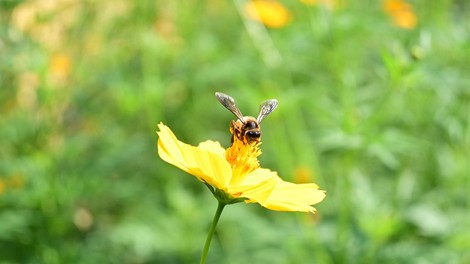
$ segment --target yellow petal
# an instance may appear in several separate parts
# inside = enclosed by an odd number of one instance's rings
[[[219,142],[209,140],[207,141],[201,142],[198,146],[198,148],[212,152],[219,155],[220,156],[225,157],[225,149],[221,146]]]
[[[325,192],[321,190],[318,190],[318,186],[312,183],[306,184],[296,184],[287,182],[280,180],[273,190],[269,198],[263,203],[260,204],[267,208],[272,210],[283,211],[292,211],[311,212],[315,212],[315,208],[311,206],[323,200],[325,196]]]
[[[180,142],[168,127],[161,123],[157,126],[161,131],[156,133],[159,135],[158,146],[158,154],[163,160],[179,168],[184,171],[197,177],[201,180],[219,189],[225,190],[231,178],[231,168],[229,164],[222,155],[219,155],[220,150],[218,150],[214,143],[207,142],[203,143],[201,148],[196,147]]]
[[[236,184],[233,184],[229,187],[228,192],[233,195],[242,197],[250,199],[246,202],[256,202],[261,203],[266,201],[270,196],[273,189],[278,183],[278,177],[276,172],[273,172],[267,169],[260,168],[251,172],[245,177],[243,181]]]

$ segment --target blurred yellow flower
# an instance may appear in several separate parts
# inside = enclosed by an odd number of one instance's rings
[[[24,186],[24,180],[23,176],[18,174],[15,174],[13,175],[3,179],[0,179],[0,195],[5,192],[8,191],[15,189],[18,189]]]
[[[299,166],[301,167],[297,167],[294,172],[294,182],[299,183],[306,183],[312,181],[312,171],[309,167],[303,166]]]
[[[414,13],[412,5],[403,0],[385,0],[383,4],[383,8],[385,12],[389,15],[393,23],[397,26],[401,28],[408,29],[412,29],[416,27],[417,23],[417,18],[415,13]]]
[[[24,187],[25,181],[22,175],[18,174],[15,174],[9,178],[8,184],[12,189],[16,189]]]
[[[286,25],[290,22],[292,16],[288,9],[279,2],[274,0],[253,0],[248,2],[245,6],[245,10],[247,17],[253,20],[258,21],[271,28],[280,28]]]
[[[3,180],[1,178],[0,181],[0,195],[4,192],[5,188],[5,184]]]
[[[207,141],[200,143],[197,147],[186,144],[178,140],[171,130],[161,122],[158,126],[159,130],[158,151],[159,156],[165,161],[196,177],[210,187],[215,188],[214,194],[222,192],[229,200],[238,201],[243,200],[248,203],[258,203],[264,207],[272,210],[285,211],[315,212],[313,205],[322,201],[325,196],[325,192],[319,189],[315,183],[296,184],[283,181],[275,172],[260,167],[257,157],[261,154],[258,143],[246,144],[234,137],[233,145],[225,150],[217,141]]]
[[[55,75],[60,77],[64,77],[68,75],[70,73],[71,69],[71,61],[70,57],[66,54],[57,54],[53,56],[52,57],[50,61],[50,69],[51,73]]]

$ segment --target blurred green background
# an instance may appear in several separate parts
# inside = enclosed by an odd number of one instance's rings
[[[464,0],[409,1],[283,1],[281,8],[266,11],[266,18],[279,22],[276,26],[249,16],[247,1],[74,0],[0,0],[0,263],[197,263],[217,203],[206,187],[193,177],[163,162],[156,154],[156,124],[162,122],[169,126],[181,140],[194,145],[208,139],[217,140],[227,147],[230,143],[228,125],[233,116],[217,102],[213,92],[220,91],[233,96],[245,115],[256,115],[260,103],[267,98],[278,98],[280,107],[263,122],[262,166],[277,171],[286,180],[294,182],[316,182],[328,194],[315,215],[269,211],[255,204],[237,204],[226,208],[219,223],[217,235],[209,252],[208,263],[470,263],[470,3]]]

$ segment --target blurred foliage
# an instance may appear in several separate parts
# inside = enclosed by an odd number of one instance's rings
[[[193,145],[210,138],[229,145],[228,123],[234,117],[215,100],[214,91],[221,91],[234,96],[245,115],[255,115],[258,104],[266,98],[278,98],[279,108],[263,122],[262,166],[278,171],[286,181],[315,181],[328,193],[315,215],[272,212],[255,205],[232,205],[223,213],[209,257],[211,263],[470,263],[470,161],[470,4],[464,0],[411,1],[284,1],[278,6],[291,18],[268,29],[245,13],[248,2],[237,0],[232,1],[0,0],[0,263],[197,263],[216,203],[203,185],[157,158],[155,129],[158,122],[165,122],[181,139]]]

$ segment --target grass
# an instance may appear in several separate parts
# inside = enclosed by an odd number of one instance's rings
[[[280,107],[263,122],[262,166],[277,171],[287,181],[315,181],[328,193],[315,215],[272,212],[255,205],[234,205],[226,208],[207,260],[212,263],[470,263],[469,189],[470,151],[469,5],[463,1],[412,1],[419,22],[414,29],[402,29],[393,24],[378,1],[348,2],[334,12],[321,5],[308,6],[296,1],[283,2],[292,14],[291,23],[278,29],[268,29],[240,15],[235,1],[57,1],[51,6],[41,1],[10,1],[0,0],[0,224],[0,263],[194,263],[198,260],[216,203],[202,184],[157,158],[155,126],[161,121],[170,126],[180,139],[194,145],[206,139],[218,140],[226,147],[229,143],[228,123],[234,117],[217,102],[213,92],[221,91],[234,97],[245,115],[255,115],[260,103],[267,98],[278,98]]]

